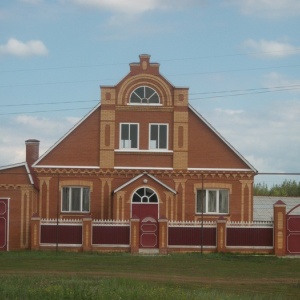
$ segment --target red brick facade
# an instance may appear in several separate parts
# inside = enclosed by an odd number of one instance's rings
[[[140,217],[132,214],[133,198],[137,190],[146,188],[147,193],[154,192],[158,201],[150,204],[159,206],[156,220],[196,221],[202,218],[207,221],[216,221],[222,216],[224,220],[237,221],[253,221],[253,181],[256,171],[204,118],[188,104],[188,88],[176,88],[159,73],[159,64],[150,62],[150,55],[140,55],[140,62],[130,64],[130,72],[115,86],[102,86],[100,104],[40,158],[33,165],[31,183],[25,167],[18,167],[18,172],[24,172],[24,176],[16,176],[14,168],[0,169],[0,198],[10,198],[10,249],[29,248],[30,225],[29,218],[33,215],[42,218],[81,218],[127,220]],[[197,191],[201,189],[215,191],[225,190],[228,196],[227,212],[214,212],[215,206],[210,212],[196,213]],[[137,129],[137,147],[122,148],[120,143],[133,143],[133,139],[124,137],[121,128],[122,124],[135,124]],[[148,87],[147,91],[156,92],[159,100],[154,103],[143,103],[151,100],[152,94],[145,95],[140,103],[130,102],[132,93],[140,87]],[[63,197],[74,197],[72,187],[81,193],[80,208],[73,209],[63,203]],[[88,209],[84,209],[84,192],[88,191]],[[148,194],[141,197],[141,210],[144,202],[151,201]],[[156,149],[150,149],[150,144],[156,142]],[[165,230],[162,222],[160,226],[161,233]],[[70,199],[69,205],[73,205],[74,198]],[[135,134],[134,130],[129,129],[131,135]],[[8,170],[10,175],[2,176]],[[160,134],[155,135],[156,127]],[[29,161],[33,163],[31,155]]]

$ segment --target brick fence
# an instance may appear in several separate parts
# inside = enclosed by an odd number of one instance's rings
[[[179,222],[162,219],[158,220],[158,247],[157,252],[164,254],[175,252],[230,252],[274,254],[278,256],[286,255],[286,215],[284,203],[279,202],[274,205],[274,221],[266,222],[229,222],[221,217],[215,222]],[[126,221],[102,220],[93,220],[89,217],[78,220],[54,219],[41,219],[38,217],[32,217],[31,224],[31,249],[35,250],[42,249],[72,249],[78,251],[119,251],[135,253],[139,253],[140,247],[140,219],[133,219]]]

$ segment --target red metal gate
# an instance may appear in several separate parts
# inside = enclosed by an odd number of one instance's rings
[[[141,220],[140,225],[140,248],[158,248],[158,204],[156,203],[150,204],[140,203],[138,204],[132,204],[132,216],[138,217]]]
[[[0,251],[7,251],[8,249],[8,244],[7,246],[8,238],[8,199],[0,199]]]
[[[286,246],[287,254],[295,254],[299,255],[300,253],[300,215],[298,214],[294,214],[296,210],[299,206],[300,209],[300,203],[287,213],[286,220],[287,224],[286,229],[287,227],[287,235],[286,233],[287,239]]]

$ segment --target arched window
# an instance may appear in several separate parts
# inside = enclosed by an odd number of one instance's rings
[[[158,203],[158,198],[156,194],[152,189],[145,187],[141,188],[138,188],[140,189],[136,190],[133,196],[132,201],[134,203]]]
[[[149,87],[145,86],[140,86],[142,87],[139,87],[133,91],[130,97],[130,103],[133,104],[159,104],[160,102],[159,96],[155,90]]]

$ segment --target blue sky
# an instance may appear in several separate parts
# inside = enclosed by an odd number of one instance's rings
[[[225,0],[221,1],[181,0],[2,0],[0,6],[0,166],[21,162],[25,160],[24,141],[30,138],[40,139],[41,143],[41,155],[96,105],[100,97],[99,85],[114,85],[129,72],[129,63],[138,61],[138,55],[144,53],[151,54],[151,61],[160,63],[161,73],[176,86],[188,86],[190,90],[190,103],[260,172],[300,172],[300,58],[300,0]]]

